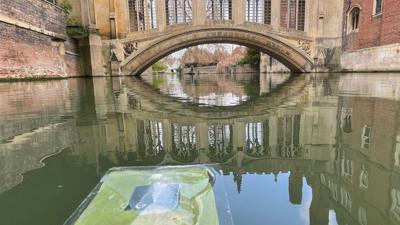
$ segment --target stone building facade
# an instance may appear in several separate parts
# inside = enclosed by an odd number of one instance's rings
[[[400,2],[397,0],[355,0],[349,1],[345,0],[343,15],[344,20],[343,25],[343,53],[341,63],[343,69],[355,71],[400,71]]]

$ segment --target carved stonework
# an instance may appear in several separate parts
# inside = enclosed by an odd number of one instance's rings
[[[123,46],[125,58],[132,54],[133,53],[138,50],[138,46],[137,42],[133,43],[131,42],[127,42],[129,43],[124,43],[124,46]]]
[[[311,56],[311,45],[310,41],[298,40],[298,47],[302,49],[307,55]]]

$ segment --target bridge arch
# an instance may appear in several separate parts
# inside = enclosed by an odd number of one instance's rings
[[[291,44],[287,40],[272,33],[263,33],[248,29],[232,27],[218,27],[214,26],[209,28],[205,27],[187,28],[179,32],[173,32],[162,37],[158,38],[150,43],[145,47],[135,52],[124,60],[121,64],[121,70],[124,75],[139,75],[157,61],[170,54],[185,48],[203,44],[224,43],[237,44],[256,49],[268,54],[282,63],[286,66],[293,72],[298,73],[311,72],[313,65],[311,58],[305,52]]]

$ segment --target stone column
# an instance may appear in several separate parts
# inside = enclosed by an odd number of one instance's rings
[[[232,16],[235,24],[243,24],[245,21],[245,10],[246,4],[245,6],[246,1],[244,0],[232,0]]]
[[[205,1],[203,0],[198,0],[196,1],[192,1],[193,6],[192,13],[192,24],[195,25],[204,25],[206,20],[206,12]]]
[[[117,17],[116,19],[115,2],[115,0],[109,0],[109,9],[110,15],[109,13],[110,29],[110,39],[118,39],[117,25],[116,21]]]
[[[159,31],[165,31],[166,27],[166,1],[164,0],[157,0],[157,19],[157,27]]]
[[[280,25],[280,10],[281,0],[272,0],[271,3],[271,25],[275,30],[279,29]]]

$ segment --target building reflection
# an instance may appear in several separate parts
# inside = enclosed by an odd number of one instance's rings
[[[370,82],[361,75],[356,78],[353,74],[352,79],[333,76],[316,78],[311,76],[298,77],[290,81],[287,88],[284,84],[270,95],[264,95],[228,110],[221,109],[194,107],[162,95],[140,82],[125,78],[117,82],[105,79],[93,79],[92,90],[85,93],[90,97],[91,107],[72,102],[68,94],[64,94],[62,99],[81,106],[67,117],[57,118],[58,122],[34,123],[29,127],[35,130],[27,133],[26,128],[15,123],[14,130],[23,129],[24,134],[1,131],[6,142],[0,143],[0,194],[14,187],[22,181],[21,174],[36,168],[43,158],[68,148],[68,155],[74,164],[89,164],[95,167],[99,176],[112,166],[189,164],[204,163],[219,163],[224,174],[232,174],[239,192],[245,184],[242,175],[247,174],[273,174],[279,180],[279,173],[290,173],[288,183],[288,198],[291,204],[299,205],[304,202],[302,189],[306,184],[312,188],[312,201],[309,209],[310,225],[328,225],[330,213],[334,212],[339,225],[370,224],[388,225],[400,223],[400,108],[397,92],[380,92],[376,85],[388,85],[393,81],[372,77]],[[350,93],[351,82],[361,86]],[[398,90],[400,86],[392,85],[394,90]],[[55,109],[65,107],[54,104]],[[33,146],[29,152],[27,146]],[[20,178],[12,180],[11,176]]]

